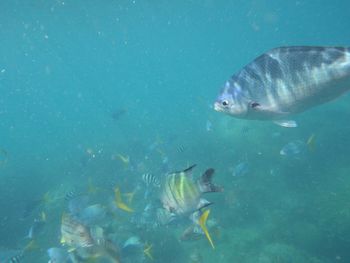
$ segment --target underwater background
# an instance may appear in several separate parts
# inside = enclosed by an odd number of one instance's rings
[[[25,237],[35,217],[44,210],[48,220],[36,241],[36,246],[22,258],[22,262],[48,262],[47,248],[60,246],[60,220],[66,204],[57,197],[74,189],[96,188],[104,191],[95,198],[97,203],[107,204],[116,185],[123,192],[132,192],[140,182],[142,173],[152,173],[162,177],[165,157],[169,171],[178,171],[196,163],[195,177],[210,167],[216,169],[215,182],[224,186],[225,192],[207,195],[212,203],[210,217],[216,219],[219,227],[212,235],[216,250],[211,248],[206,238],[182,243],[178,237],[184,228],[181,224],[152,232],[134,229],[121,233],[114,231],[120,244],[132,235],[141,235],[142,239],[153,244],[153,259],[145,258],[141,262],[203,262],[315,263],[350,262],[350,148],[349,95],[296,116],[299,128],[288,129],[266,122],[240,120],[215,112],[212,105],[220,89],[229,77],[257,56],[273,47],[297,45],[350,46],[350,1],[269,1],[265,0],[231,1],[155,1],[147,0],[121,1],[1,0],[0,5],[0,250],[22,249],[28,241]],[[311,137],[313,142],[297,156],[281,155],[280,151],[287,144],[296,140],[307,142]],[[143,194],[136,194],[132,204],[136,211],[142,211],[145,204]],[[121,213],[113,219],[118,226],[128,225],[132,215]],[[44,196],[51,196],[22,216],[29,205]],[[202,256],[196,261],[191,256],[194,250]]]

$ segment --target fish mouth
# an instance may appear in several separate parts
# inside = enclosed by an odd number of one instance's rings
[[[220,112],[224,111],[223,110],[221,106],[220,107],[220,103],[216,102],[214,104],[214,110]]]

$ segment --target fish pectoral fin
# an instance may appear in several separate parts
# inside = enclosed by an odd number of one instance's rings
[[[269,112],[274,112],[274,110],[270,107],[262,105],[258,102],[254,101],[250,101],[252,102],[249,102],[249,106],[252,110],[256,111]]]
[[[261,107],[260,103],[259,103],[255,101],[251,101],[249,104],[252,109],[254,109],[258,110],[260,107],[261,109]]]
[[[269,106],[265,106],[261,104],[258,102],[254,101],[250,101],[249,104],[250,109],[251,109],[258,112],[270,112],[276,114],[284,115],[285,114],[290,114],[289,112],[281,111]]]
[[[298,127],[298,125],[296,121],[292,120],[276,120],[273,122],[277,125],[282,126],[280,127],[290,128],[294,128]]]
[[[197,206],[198,211],[199,210],[204,208],[212,204],[213,203],[203,198],[201,198]]]

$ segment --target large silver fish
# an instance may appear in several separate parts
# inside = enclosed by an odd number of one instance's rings
[[[340,96],[350,89],[350,48],[340,47],[313,47],[302,46],[298,47],[282,47],[273,49],[262,55],[257,58],[233,76],[226,83],[221,93],[218,97],[214,105],[215,110],[226,113],[235,117],[245,119],[268,120],[275,120],[288,118],[289,115],[305,111],[310,108],[332,100]]]
[[[210,192],[219,192],[223,191],[222,187],[217,186],[212,183],[211,180],[214,173],[214,169],[210,169],[206,170],[204,174],[196,181],[191,177],[191,172],[195,165],[194,165],[182,171],[171,173],[167,175],[161,187],[161,194],[160,198],[164,208],[171,213],[180,216],[185,215],[189,215],[195,211],[211,204],[210,202],[202,198],[201,197],[203,193]]]

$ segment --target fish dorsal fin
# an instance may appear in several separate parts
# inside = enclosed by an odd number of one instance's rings
[[[183,170],[183,172],[187,174],[188,173],[192,172],[193,168],[196,167],[197,164],[194,164],[189,167]]]
[[[198,165],[194,164],[189,167],[181,171],[176,171],[172,173],[169,173],[169,175],[174,174],[179,174],[183,173],[190,176],[191,174],[192,176],[192,172],[193,168],[197,166]]]

